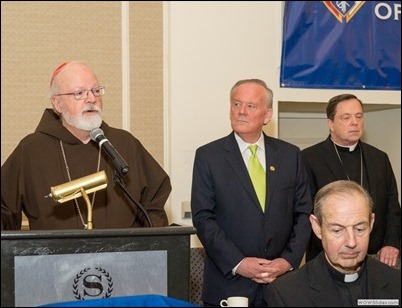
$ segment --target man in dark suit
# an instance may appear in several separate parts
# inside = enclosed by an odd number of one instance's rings
[[[401,231],[400,205],[398,199],[397,185],[388,155],[384,152],[360,140],[363,134],[364,126],[363,104],[354,94],[343,94],[331,98],[326,108],[327,119],[330,135],[326,140],[303,150],[302,154],[307,166],[311,181],[311,192],[314,196],[319,189],[328,183],[338,180],[353,180],[368,190],[374,202],[374,212],[376,217],[373,229],[370,236],[368,254],[377,254],[379,260],[391,266],[395,266],[398,261]],[[306,253],[306,261],[311,260],[322,251],[321,241],[312,233]]]
[[[401,272],[377,260],[367,257],[370,233],[373,227],[375,216],[372,212],[372,200],[366,190],[354,181],[340,180],[331,183],[320,189],[315,197],[314,212],[310,217],[313,231],[322,242],[324,252],[322,252],[314,259],[295,271],[280,277],[268,285],[264,294],[269,307],[350,307],[362,305],[389,306],[401,306]]]
[[[227,136],[203,146],[197,149],[194,164],[191,203],[193,222],[197,230],[197,234],[206,251],[204,278],[202,297],[204,306],[219,306],[220,301],[230,296],[245,296],[249,298],[250,306],[266,306],[263,296],[263,286],[288,271],[298,267],[302,259],[311,230],[309,215],[312,210],[312,203],[305,166],[301,160],[301,152],[297,147],[281,140],[269,137],[262,132],[262,127],[271,121],[273,94],[263,81],[257,79],[239,80],[232,88],[230,94],[230,118],[233,132]],[[248,164],[256,159],[255,154],[258,158],[258,165],[263,175],[259,180],[260,188],[254,188],[255,177],[248,174],[255,168]],[[254,144],[254,152],[248,147]]]

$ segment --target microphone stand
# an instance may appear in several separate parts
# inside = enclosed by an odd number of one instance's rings
[[[119,173],[115,170],[113,179],[115,183],[119,185],[132,202],[134,202],[141,210],[145,216],[147,220],[149,227],[153,227],[152,221],[151,220],[146,210],[142,204],[138,201],[133,198],[133,197],[127,189]]]

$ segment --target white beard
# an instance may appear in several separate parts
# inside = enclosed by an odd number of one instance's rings
[[[71,126],[75,127],[82,130],[91,131],[92,129],[100,127],[102,123],[102,112],[98,107],[94,106],[86,110],[95,110],[98,112],[91,114],[89,114],[85,115],[81,113],[81,114],[74,116],[73,116],[66,110],[63,111],[62,116],[67,123]]]

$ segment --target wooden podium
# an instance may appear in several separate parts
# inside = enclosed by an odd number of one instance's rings
[[[33,306],[57,302],[136,295],[153,294],[163,295],[182,300],[189,301],[190,265],[190,235],[197,233],[194,227],[174,225],[166,227],[119,229],[69,230],[45,231],[1,231],[1,307],[24,306]]]

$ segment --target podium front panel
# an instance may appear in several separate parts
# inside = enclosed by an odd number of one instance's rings
[[[160,228],[72,230],[48,231],[2,231],[1,238],[1,273],[1,306],[33,306],[55,302],[92,299],[131,295],[158,294],[189,301],[190,263],[190,235],[195,233],[194,227],[171,226]]]

